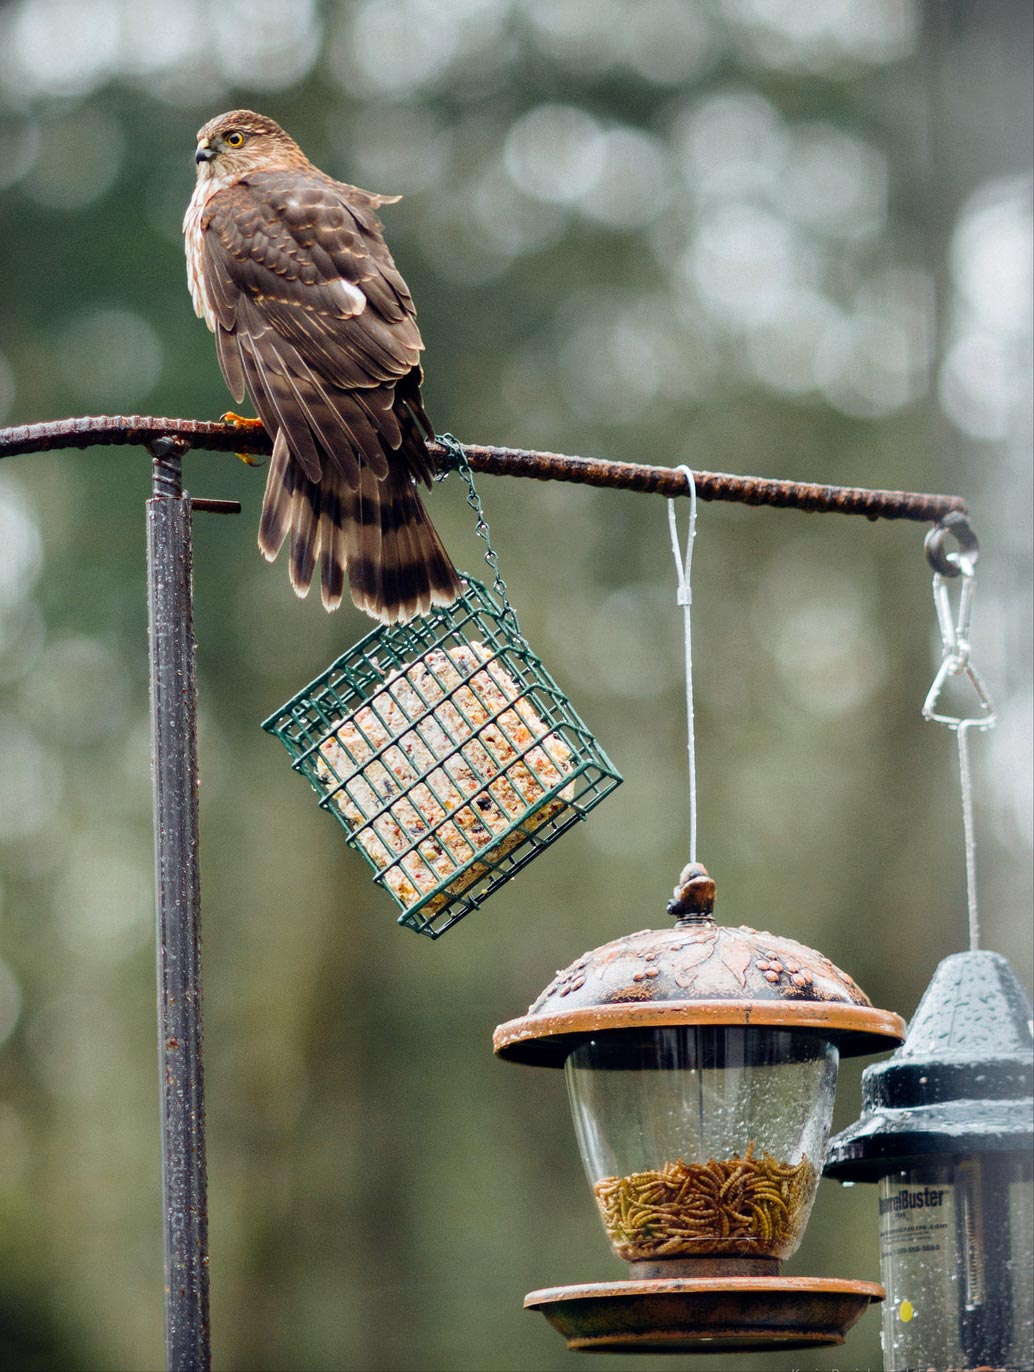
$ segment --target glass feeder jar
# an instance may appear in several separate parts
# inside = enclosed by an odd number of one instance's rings
[[[864,1072],[862,1118],[831,1141],[826,1174],[843,1181],[878,1181],[881,1270],[888,1295],[883,1311],[883,1354],[888,1372],[924,1367],[971,1369],[1034,1369],[1034,1098],[1034,1052],[1029,999],[1005,957],[976,949],[943,959],[923,996],[902,1049]]]
[[[629,1262],[710,1256],[784,1260],[797,1249],[814,1199],[832,1117],[839,1054],[835,1041],[813,1031],[774,1027],[699,1024],[605,1031],[588,1036],[568,1055],[564,1067],[582,1160],[615,1255]]]
[[[541,1309],[574,1349],[641,1351],[795,1347],[838,1341],[883,1289],[871,1283],[779,1276],[780,1263],[797,1249],[808,1219],[825,1156],[840,1056],[876,1053],[901,1041],[905,1025],[898,1015],[874,1007],[849,976],[821,954],[797,942],[751,928],[718,926],[713,919],[714,882],[697,864],[685,870],[668,911],[679,916],[674,929],[640,931],[597,948],[561,971],[524,1016],[496,1028],[495,1052],[510,1060],[564,1068],[580,1153],[604,1229],[615,1255],[631,1263],[629,1281],[532,1292],[524,1304]]]

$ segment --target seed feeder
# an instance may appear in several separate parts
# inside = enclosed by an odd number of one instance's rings
[[[877,1051],[901,1041],[904,1026],[898,1015],[874,1008],[854,982],[821,954],[796,942],[751,928],[718,926],[713,917],[716,886],[696,859],[696,791],[689,580],[696,521],[695,482],[684,467],[691,499],[688,543],[680,550],[673,502],[669,502],[669,524],[684,626],[688,732],[690,856],[667,910],[677,918],[674,930],[643,930],[593,950],[560,973],[524,1016],[496,1028],[493,1047],[503,1059],[563,1068],[583,1163],[611,1248],[630,1265],[629,1280],[533,1291],[525,1307],[540,1310],[574,1350],[714,1352],[723,1349],[786,1349],[843,1342],[846,1332],[883,1290],[870,1282],[780,1276],[781,1263],[796,1251],[813,1203],[831,1122],[839,1057]]]
[[[374,869],[374,881],[390,894],[402,911],[398,923],[435,939],[480,904],[598,804],[622,779],[523,636],[503,584],[470,472],[456,446],[490,564],[496,572],[493,591],[463,573],[464,592],[453,604],[407,623],[375,629],[263,723],[282,743],[319,797],[319,805],[343,826],[349,842]]]
[[[1030,1368],[1034,1363],[1034,1272],[1032,1268],[1034,1057],[1031,1042],[1031,1004],[1006,958],[978,949],[951,955],[940,963],[910,1025],[904,1045],[888,1061],[868,1067],[863,1075],[863,1109],[859,1121],[832,1140],[825,1174],[843,1181],[878,1181],[881,1270],[889,1294],[883,1313],[883,1350],[888,1372],[917,1367],[960,1368]]]
[[[888,1372],[923,1367],[962,1369],[1031,1369],[1034,1365],[1034,1188],[1031,1150],[1034,1143],[1034,1056],[1029,998],[1005,957],[979,948],[967,731],[993,726],[996,716],[985,686],[969,659],[969,627],[977,548],[970,530],[956,526],[962,552],[947,562],[933,545],[934,595],[942,636],[943,660],[923,708],[924,716],[957,732],[962,790],[971,948],[946,957],[938,966],[912,1020],[905,1043],[887,1062],[868,1067],[863,1075],[863,1108],[860,1120],[832,1140],[825,1174],[842,1181],[878,1181],[881,1271],[889,1295],[883,1311],[883,1354]],[[938,698],[951,677],[964,677],[974,689],[980,712],[969,718],[946,713]],[[952,621],[945,578],[963,575],[957,623]]]
[[[533,1291],[524,1306],[541,1311],[575,1351],[712,1352],[723,1349],[786,1349],[838,1342],[883,1289],[872,1282],[780,1276],[781,1263],[796,1250],[808,1219],[828,1139],[839,1057],[877,1052],[901,1040],[904,1026],[897,1014],[875,1008],[850,977],[821,954],[794,941],[750,928],[719,926],[713,918],[714,884],[699,863],[685,869],[668,911],[678,916],[674,929],[640,931],[597,948],[562,970],[524,1016],[495,1029],[494,1051],[507,1060],[564,1069],[583,1164],[612,1250],[630,1264],[629,1280]]]

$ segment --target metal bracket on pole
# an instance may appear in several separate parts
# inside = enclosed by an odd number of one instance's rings
[[[153,799],[154,806],[159,1060],[164,1228],[166,1363],[169,1372],[209,1372],[210,1354],[207,1195],[204,1088],[198,832],[195,650],[192,603],[191,498],[182,488],[182,457],[188,446],[181,438],[161,438],[148,445],[153,457],[153,497],[147,503],[147,543]]]

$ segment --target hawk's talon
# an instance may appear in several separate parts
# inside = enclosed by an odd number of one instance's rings
[[[232,411],[224,412],[220,417],[220,421],[224,423],[230,424],[237,428],[248,429],[261,429],[263,426],[261,419],[242,416]]]
[[[231,425],[236,428],[251,430],[264,429],[261,419],[242,416],[232,411],[227,411],[220,416],[221,422]],[[266,458],[236,451],[235,456],[249,467],[260,467],[265,465]]]

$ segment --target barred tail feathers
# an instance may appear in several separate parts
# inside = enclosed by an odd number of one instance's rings
[[[286,538],[290,535],[290,579],[298,596],[307,595],[318,560],[321,564],[321,593],[324,606],[332,611],[342,600],[346,570],[352,599],[365,612],[385,623],[400,623],[427,612],[434,605],[449,605],[460,592],[459,578],[408,472],[397,462],[390,463],[386,476],[380,480],[365,464],[360,465],[358,485],[352,490],[334,464],[326,462],[319,483],[309,480],[290,456],[279,432],[269,470],[259,534],[259,547],[267,560],[273,561]]]

